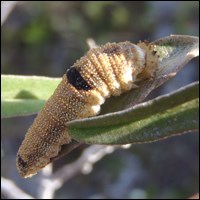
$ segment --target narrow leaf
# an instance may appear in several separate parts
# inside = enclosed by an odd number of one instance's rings
[[[32,114],[38,112],[44,105],[46,101],[51,95],[60,81],[62,79],[54,78],[41,77],[31,76],[25,76],[5,75],[1,75],[1,108],[2,106],[1,113],[1,117],[8,117],[12,116]]]
[[[199,125],[198,116],[198,108],[199,102],[198,98],[199,84],[196,82],[173,93],[159,97],[155,99],[135,106],[126,110],[82,120],[77,120],[67,123],[68,131],[72,138],[80,142],[98,144],[118,144],[137,143],[154,141],[178,134],[195,130],[197,130]]]

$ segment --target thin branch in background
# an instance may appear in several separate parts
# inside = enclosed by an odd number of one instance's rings
[[[55,180],[58,180],[62,182],[68,181],[70,179],[79,172],[85,173],[87,174],[91,172],[91,171],[92,170],[88,171],[86,166],[90,166],[91,167],[88,167],[92,169],[93,165],[103,157],[108,154],[112,153],[114,150],[114,146],[96,145],[91,145],[91,146],[85,149],[82,154],[77,160],[70,164],[63,167],[55,172],[52,178]],[[84,169],[85,167],[85,171]]]
[[[56,190],[60,189],[64,183],[68,181],[75,176],[80,173],[87,174],[91,173],[94,164],[100,160],[105,156],[108,154],[112,153],[118,148],[122,148],[120,147],[127,148],[131,146],[129,145],[111,145],[92,145],[90,146],[84,150],[80,157],[75,161],[71,163],[66,165],[59,169],[53,174],[49,174],[49,176],[44,177],[41,182],[41,189],[39,194],[39,198],[44,199],[50,199],[54,198],[54,197]]]
[[[94,40],[94,39],[91,38],[87,38],[86,42],[89,47],[89,49],[96,48],[98,46]]]
[[[1,1],[1,24],[2,26],[4,22],[5,22],[9,15],[12,11],[15,6],[16,6],[19,1]]]
[[[187,199],[199,199],[199,193],[197,193],[195,194],[189,198]]]
[[[1,177],[1,192],[6,198],[11,199],[36,199],[30,195],[26,193],[15,185],[15,183],[12,183],[14,182],[10,180],[5,178]]]

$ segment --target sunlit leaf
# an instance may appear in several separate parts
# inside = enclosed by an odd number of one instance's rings
[[[153,100],[143,103],[137,105],[132,108],[117,112],[95,117],[82,120],[78,120],[67,123],[67,130],[72,138],[80,142],[98,144],[117,144],[138,143],[154,141],[182,133],[197,130],[199,125],[198,115],[199,113],[199,98],[198,100],[199,83],[194,83],[173,93],[161,96]]]
[[[31,76],[25,76],[5,75],[1,75],[1,117],[5,117],[23,115],[32,114],[38,112],[44,105],[44,104],[49,97],[53,94],[53,92],[60,81],[62,79],[54,78],[41,77]]]

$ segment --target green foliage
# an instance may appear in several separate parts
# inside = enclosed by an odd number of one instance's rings
[[[56,78],[39,77],[31,76],[24,76],[6,75],[2,75],[1,78],[1,82],[2,86],[1,87],[2,91],[1,100],[1,116],[3,117],[7,117],[30,114],[38,112],[44,105],[44,104],[49,97],[53,94],[53,92],[60,81],[60,79]]]
[[[198,129],[198,106],[199,102],[198,97],[199,84],[195,83],[174,93],[159,97],[153,100],[138,105],[132,108],[123,111],[86,119],[84,120],[78,120],[67,124],[68,129],[67,129],[72,138],[80,142],[88,143],[107,144],[120,144],[135,143],[150,142],[185,132],[193,131]]]

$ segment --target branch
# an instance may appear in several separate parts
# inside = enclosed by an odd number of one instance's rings
[[[39,196],[39,198],[44,199],[48,199],[53,198],[56,191],[57,190],[63,186],[64,182],[68,181],[79,173],[88,174],[92,171],[93,167],[94,164],[100,160],[105,156],[108,154],[112,153],[115,149],[122,147],[123,148],[128,148],[132,145],[126,145],[111,146],[105,145],[92,145],[85,149],[82,154],[77,160],[72,163],[66,165],[59,169],[53,174],[52,173],[47,175],[41,182],[41,192]]]
[[[15,183],[12,183],[14,182],[10,180],[5,178],[1,177],[1,192],[7,197],[5,198],[12,199],[36,199],[30,195],[26,193],[15,185]]]
[[[1,25],[3,25],[3,24],[6,20],[9,15],[12,11],[15,6],[18,2],[19,1],[1,1]]]

